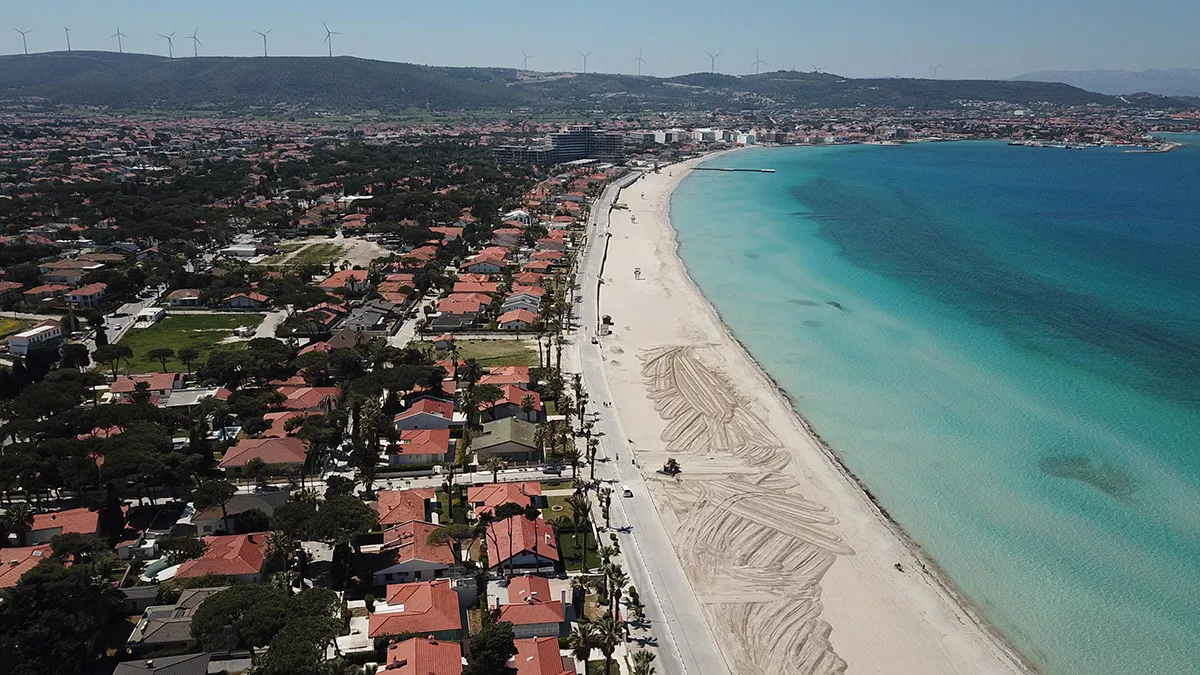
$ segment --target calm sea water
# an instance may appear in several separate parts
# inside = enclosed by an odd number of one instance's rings
[[[695,172],[676,190],[670,210],[688,271],[748,350],[790,393],[801,411],[901,524],[1029,659],[1050,673],[1200,673],[1200,136],[1191,145],[1170,154],[1129,154],[1121,151],[1032,149],[987,142],[903,146],[755,149],[713,160],[708,166],[771,167],[776,174]]]

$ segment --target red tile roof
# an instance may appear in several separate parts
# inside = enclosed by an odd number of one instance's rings
[[[262,435],[265,437],[283,438],[291,435],[295,435],[296,430],[289,434],[285,428],[288,421],[295,418],[303,418],[317,413],[309,411],[288,411],[284,412],[274,412],[265,414],[264,419],[271,425]]]
[[[260,532],[242,535],[226,535],[203,537],[207,549],[202,557],[184,562],[180,566],[175,578],[186,578],[203,576],[210,574],[235,576],[260,573],[263,564],[268,533]]]
[[[338,387],[282,386],[277,390],[285,396],[285,400],[281,407],[291,410],[315,410],[325,407],[333,408],[341,392]]]
[[[450,436],[450,429],[429,429],[427,430],[405,430],[401,432],[400,443],[391,445],[389,453],[399,455],[444,455],[449,452]]]
[[[410,408],[396,415],[394,421],[398,422],[422,413],[434,415],[448,419],[452,419],[454,410],[453,403],[436,399],[428,398],[422,398],[414,403]]]
[[[448,580],[388,585],[386,601],[389,606],[402,606],[398,610],[376,612],[370,615],[368,636],[372,638],[389,635],[417,634],[461,630],[462,626],[458,596],[452,589]]]
[[[524,309],[516,309],[504,313],[499,316],[497,322],[502,326],[511,322],[523,322],[528,325],[532,325],[536,323],[538,319],[538,315],[531,311]]]
[[[509,520],[512,527],[512,553],[513,557],[526,553],[533,554],[535,540],[538,555],[554,561],[560,560],[553,528],[541,518],[531,522],[521,514],[489,525],[487,538],[489,563],[493,568],[509,560]]]
[[[304,441],[294,437],[270,438],[244,439],[227,450],[220,464],[221,468],[238,467],[244,467],[251,459],[260,458],[268,465],[289,464],[299,464],[305,462],[306,448]]]
[[[379,525],[384,526],[391,526],[398,525],[415,520],[424,521],[427,517],[427,502],[436,498],[435,488],[418,488],[403,490],[385,490],[377,492],[378,498],[375,508],[379,515]]]
[[[16,585],[21,576],[51,556],[51,545],[46,544],[32,547],[0,548],[0,588],[10,588]]]
[[[539,637],[513,640],[518,652],[514,659],[518,675],[577,675],[573,660],[562,658],[557,637]]]
[[[150,391],[165,391],[173,389],[176,379],[182,377],[182,373],[152,373],[118,377],[111,387],[110,391],[115,394],[132,393],[136,390],[136,384],[140,382],[147,382]]]
[[[338,271],[318,284],[318,286],[324,289],[336,289],[345,287],[352,284],[360,285],[366,282],[368,277],[368,270],[355,270],[351,269]]]
[[[498,620],[502,622],[506,621],[516,625],[560,623],[566,618],[561,600],[551,598],[549,583],[545,577],[526,575],[511,579],[508,588],[509,603],[500,607]]]
[[[499,386],[508,385],[517,385],[522,386],[527,385],[531,382],[530,369],[528,366],[499,366],[490,369],[487,374],[483,375],[478,384],[490,384]]]
[[[511,404],[516,405],[520,404],[525,395],[531,395],[533,402],[533,410],[538,411],[542,410],[542,402],[539,394],[515,385],[508,384],[506,385],[499,385],[501,392],[501,397],[480,407],[486,409],[496,405]]]
[[[440,526],[418,520],[413,520],[387,530],[383,534],[383,545],[380,551],[392,556],[396,563],[418,560],[453,566],[456,562],[448,544],[430,544],[427,537]]]
[[[540,482],[526,482],[524,483],[502,483],[468,487],[467,502],[475,507],[476,516],[509,502],[516,503],[524,507],[531,503],[530,496],[537,496],[542,494]]]
[[[442,641],[424,637],[415,637],[408,640],[390,645],[387,650],[386,671],[389,675],[461,675],[463,670],[461,646],[457,643]]]
[[[71,533],[93,534],[97,532],[98,526],[98,513],[84,508],[77,508],[55,512],[35,514],[31,531],[49,530],[55,528],[61,528],[62,534]]]

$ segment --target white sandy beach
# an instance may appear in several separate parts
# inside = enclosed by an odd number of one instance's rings
[[[925,567],[915,551],[834,461],[785,398],[730,335],[683,269],[668,218],[669,196],[696,160],[648,175],[623,191],[610,220],[610,238],[600,309],[613,318],[612,334],[601,338],[604,370],[621,423],[636,452],[636,459],[730,671],[739,675],[795,673],[1008,673],[1028,670],[1005,644],[979,623]],[[655,473],[670,456],[684,467],[679,481]]]

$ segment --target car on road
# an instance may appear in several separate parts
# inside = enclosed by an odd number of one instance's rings
[[[591,344],[598,344],[598,340],[597,338],[593,336],[590,341],[591,341]]]
[[[543,469],[543,473],[547,474],[556,475],[561,475],[563,471],[563,467],[559,466],[548,466]]]
[[[622,496],[628,498],[633,496],[633,491],[629,486],[625,485],[626,486],[622,486]]]

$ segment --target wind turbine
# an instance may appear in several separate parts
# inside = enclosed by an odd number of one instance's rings
[[[118,47],[119,53],[123,53],[123,47],[122,38],[128,39],[128,36],[123,33],[120,28],[118,22],[116,25],[117,31],[109,38],[116,38],[118,42]]]
[[[940,64],[938,65],[931,66],[931,69],[933,73],[933,79],[938,79],[938,72],[941,66]]]
[[[637,64],[637,74],[640,78],[641,74],[641,69],[645,62],[645,60],[642,55],[644,50],[640,47],[638,55],[634,60]]]
[[[28,33],[33,32],[33,29],[25,30],[24,31],[13,27],[13,30],[21,34],[23,43],[24,50],[24,54],[28,55],[27,41],[26,37]]]
[[[759,66],[768,64],[760,58],[759,50],[756,50],[756,59],[752,64],[755,68],[755,74],[758,75],[759,73]]]
[[[715,54],[706,51],[705,53],[710,57],[710,72],[715,72],[715,62],[716,58],[720,56],[723,52],[718,52]]]
[[[167,40],[168,44],[169,52],[169,58],[173,58],[173,37],[177,32],[177,30],[169,34],[158,34],[158,36],[163,38]]]
[[[202,46],[202,42],[197,38],[198,32],[198,27],[194,32],[192,36],[188,36],[187,39],[193,40],[193,45],[194,57],[198,57],[198,46]]]
[[[328,43],[328,53],[329,57],[333,57],[332,50],[332,35],[339,35],[342,33],[331,31],[329,28],[323,21],[322,23],[325,28],[326,32],[326,36],[324,42]]]
[[[577,51],[582,56],[583,60],[583,73],[586,74],[587,72],[587,57],[593,52],[589,52]]]
[[[64,29],[66,36],[67,51],[71,53],[72,49],[70,39],[70,35],[71,29],[65,26],[64,25]]]
[[[529,55],[522,49],[523,61],[523,70],[528,71],[528,60],[535,57]]]
[[[267,49],[267,36],[274,30],[273,29],[269,29],[265,32],[254,30],[254,32],[258,34],[262,37],[263,45],[264,58],[268,56]]]
[[[812,63],[813,73],[819,74],[823,72],[823,69],[827,66],[821,65],[817,65],[816,63]]]

